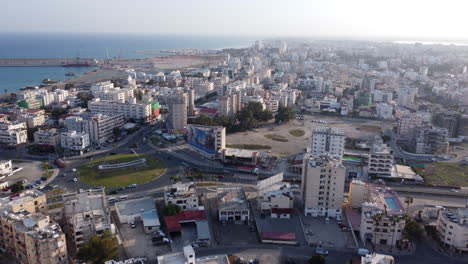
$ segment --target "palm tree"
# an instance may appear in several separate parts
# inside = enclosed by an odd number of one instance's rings
[[[407,196],[404,201],[407,205],[406,212],[407,215],[409,210],[409,205],[413,203],[413,198],[409,196]]]
[[[394,239],[395,229],[397,223],[399,222],[400,218],[398,215],[392,215],[391,218],[391,223],[393,228],[392,233],[392,240],[391,245],[390,252],[392,252]]]

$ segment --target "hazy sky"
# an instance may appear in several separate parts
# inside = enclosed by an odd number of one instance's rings
[[[188,34],[211,35],[243,35],[267,37],[279,37],[283,36],[369,38],[406,39],[468,39],[468,23],[466,14],[468,10],[468,0],[0,0],[0,31],[21,31],[34,32],[38,31],[59,32],[122,32]]]

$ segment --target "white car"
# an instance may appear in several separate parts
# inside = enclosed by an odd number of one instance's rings
[[[328,217],[325,218],[325,223],[328,224],[330,223],[330,218]]]
[[[315,253],[317,254],[324,255],[328,255],[328,251],[322,248],[316,248]]]

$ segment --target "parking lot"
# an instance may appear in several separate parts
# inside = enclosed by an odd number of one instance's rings
[[[22,168],[21,170],[8,177],[7,176],[4,180],[8,181],[9,186],[10,186],[16,183],[21,180],[26,179],[27,183],[23,184],[26,185],[40,179],[44,172],[40,161],[17,161],[15,160],[12,164],[13,167],[17,167]]]
[[[180,233],[171,234],[172,245],[173,251],[177,252],[178,251],[182,251],[184,246],[190,245],[195,242],[196,242],[197,238],[197,234],[196,225],[195,223],[184,223],[186,224],[182,224],[182,229]]]
[[[123,246],[128,258],[147,257],[149,261],[153,262],[157,259],[157,255],[166,254],[170,252],[170,246],[168,245],[153,246],[151,239],[151,234],[146,234],[143,232],[142,221],[135,221],[136,227],[132,229],[129,224],[123,224],[119,226],[119,230],[123,241]]]
[[[330,223],[326,224],[324,217],[311,217],[301,216],[305,233],[306,238],[309,244],[310,245],[317,244],[317,245],[321,244],[325,248],[350,248],[355,247],[354,241],[350,232],[343,232],[339,227],[335,220],[331,219]]]

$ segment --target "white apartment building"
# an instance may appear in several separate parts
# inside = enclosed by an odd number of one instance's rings
[[[440,238],[443,243],[453,249],[460,251],[468,252],[468,208],[458,208],[455,210],[440,210],[437,221],[437,225],[436,227]]]
[[[400,88],[398,92],[398,105],[403,106],[412,106],[414,103],[414,98],[418,91],[418,89],[416,88]]]
[[[103,190],[93,190],[76,193],[71,193],[63,195],[64,207],[63,211],[65,220],[68,228],[67,231],[71,240],[74,252],[93,235],[100,235],[107,231],[114,232],[114,228],[110,218],[110,211],[105,194]]]
[[[91,112],[103,114],[108,115],[123,114],[125,119],[129,119],[131,118],[139,120],[144,120],[148,119],[151,115],[151,104],[147,103],[128,103],[130,102],[123,103],[111,101],[102,101],[96,97],[92,102],[88,102],[88,108]]]
[[[392,171],[393,162],[394,158],[392,149],[387,145],[383,143],[381,139],[376,141],[373,145],[371,150],[369,154],[368,176],[373,177],[391,177],[392,175],[391,171]]]
[[[27,143],[27,139],[28,140],[26,127],[27,127],[25,122],[2,122],[4,123],[0,123],[0,144],[12,146],[15,146],[21,144]]]
[[[60,147],[61,141],[61,137],[57,129],[53,128],[51,129],[40,129],[34,133],[34,142],[35,144],[52,146],[56,148]]]
[[[81,155],[88,149],[90,145],[89,134],[84,132],[68,131],[70,132],[63,132],[61,135],[61,147],[66,150],[68,150],[74,153],[79,153],[77,154]]]
[[[376,105],[376,112],[377,118],[382,119],[392,119],[393,117],[393,106],[385,103],[379,103],[377,104]]]
[[[342,129],[325,127],[314,128],[312,135],[312,146],[311,151],[312,155],[319,156],[324,154],[328,154],[335,157],[342,158],[344,153],[345,137],[344,131]]]
[[[69,95],[68,91],[67,90],[57,89],[53,92],[54,96],[54,103],[60,103],[64,101]]]
[[[361,259],[361,264],[395,264],[395,262],[393,256],[375,253],[371,253],[373,254],[366,254],[366,256],[362,256]]]
[[[193,90],[194,90],[196,95],[202,97],[211,92],[214,90],[214,83],[206,80],[201,81],[200,79],[199,81],[195,81],[193,85]]]
[[[166,120],[169,128],[175,130],[181,130],[187,127],[187,93],[182,93],[168,99],[169,113]]]
[[[332,157],[328,155],[316,156],[309,154],[305,154],[303,159],[302,180],[302,198],[304,206],[304,214],[307,216],[326,216],[334,218],[342,212],[342,207],[346,169],[342,164],[340,158]]]
[[[399,118],[398,125],[398,135],[403,138],[407,139],[411,139],[415,134],[417,128],[421,126],[423,122],[423,116],[418,114],[412,113],[405,113]]]
[[[12,161],[10,160],[0,160],[0,176],[6,176],[12,173],[13,171]]]
[[[265,101],[264,99],[265,106],[266,104],[266,109],[274,113],[278,112],[279,105],[279,101],[274,99],[266,99]]]
[[[285,182],[279,182],[263,190],[258,190],[257,199],[260,210],[265,211],[270,211],[274,208],[283,209],[289,209],[293,208],[294,200],[294,195],[292,191],[289,183]]]
[[[393,93],[391,92],[387,92],[380,90],[375,90],[373,94],[373,101],[377,103],[383,102],[384,103],[389,103],[393,98]]]
[[[90,140],[91,144],[99,146],[103,144],[113,136],[114,128],[121,128],[124,124],[124,118],[123,114],[106,115],[102,114],[95,114],[88,117],[84,120],[84,132],[88,133]]]
[[[403,245],[402,236],[405,227],[404,208],[396,193],[391,188],[386,186],[361,182],[363,181],[353,180],[350,186],[350,194],[349,203],[354,208],[361,208],[360,235],[362,242],[368,241],[376,245],[385,245],[390,246]]]
[[[164,194],[165,202],[166,206],[170,204],[174,204],[182,208],[182,210],[199,210],[199,202],[196,187],[193,182],[191,183],[184,183],[180,182],[172,185],[172,186],[166,188]]]

